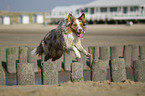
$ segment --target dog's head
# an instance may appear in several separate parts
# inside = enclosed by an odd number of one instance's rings
[[[85,15],[83,12],[82,15],[78,18],[74,18],[71,13],[70,15],[69,13],[68,17],[67,26],[68,24],[68,26],[71,30],[73,32],[79,37],[82,38],[84,37],[85,29],[86,24],[85,19]]]

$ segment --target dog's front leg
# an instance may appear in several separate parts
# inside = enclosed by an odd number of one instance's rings
[[[77,58],[81,58],[81,54],[80,53],[76,47],[73,47],[73,52],[74,50],[75,55]]]
[[[92,55],[89,53],[82,47],[80,39],[76,44],[76,46],[79,50],[80,51],[87,56],[91,56]]]
[[[72,51],[73,51],[75,55],[77,58],[81,58],[80,52],[78,50],[75,46],[67,46],[66,51],[69,51],[67,52]]]

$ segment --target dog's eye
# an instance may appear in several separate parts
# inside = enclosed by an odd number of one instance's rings
[[[83,26],[82,22],[80,25],[81,26]]]
[[[74,24],[72,25],[76,27],[77,25],[78,24]]]

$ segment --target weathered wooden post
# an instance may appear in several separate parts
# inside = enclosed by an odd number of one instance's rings
[[[132,49],[130,45],[125,45],[124,48],[124,58],[126,67],[131,67],[131,51]]]
[[[73,57],[72,54],[74,53],[70,52],[68,53],[64,53],[64,67],[65,71],[71,71],[71,65]]]
[[[106,46],[103,46],[99,48],[99,59],[102,60],[106,62],[108,66],[107,68],[109,68],[109,64],[110,56],[110,47]]]
[[[0,47],[0,58],[2,58],[1,49]]]
[[[16,73],[16,48],[7,48],[6,51],[6,57],[7,67],[7,71],[10,73]]]
[[[91,46],[89,47],[88,48],[90,54],[91,52],[91,57],[89,57],[90,65],[91,66],[94,60],[98,60],[99,58],[99,47],[97,46]]]
[[[34,64],[30,63],[18,63],[17,66],[17,84],[20,85],[34,85],[35,83],[35,78],[34,67],[33,69]]]
[[[101,48],[100,46],[100,52],[99,50],[100,53],[100,57],[99,55],[100,59],[101,60],[109,60],[110,56],[110,48],[106,46],[102,46]]]
[[[111,81],[116,82],[120,82],[126,80],[126,74],[125,63],[124,59],[113,59],[112,61],[111,59],[111,63],[110,70],[111,68],[110,72],[111,76]]]
[[[132,66],[134,61],[139,59],[139,46],[137,45],[131,45],[131,66]]]
[[[86,57],[83,53],[79,53],[81,54],[81,58],[77,58],[79,63],[83,64],[83,69],[86,70],[87,68]]]
[[[94,59],[97,60],[99,59],[99,46],[95,46],[94,53]]]
[[[25,46],[20,46],[19,49],[19,57],[18,55],[19,59],[19,63],[27,63],[27,56],[28,48]]]
[[[143,45],[139,47],[140,51],[140,59],[143,60],[145,59],[145,45]]]
[[[119,52],[120,54],[119,50],[120,52],[119,47],[120,46],[111,46],[110,49],[110,57],[111,61],[113,59],[118,59],[119,57]]]
[[[43,85],[47,85],[58,84],[58,71],[55,64],[52,62],[46,61],[48,62],[42,62],[42,68],[41,72],[42,76],[41,74],[42,78],[42,83]]]
[[[92,81],[105,81],[107,76],[107,63],[102,60],[94,60],[92,66],[91,74],[92,72],[91,77]]]
[[[32,50],[36,49],[34,48],[36,47],[32,47],[28,46],[28,53],[27,57],[28,63],[30,63],[34,64],[34,72],[38,72],[37,59],[37,55],[36,54],[32,54]]]
[[[135,61],[134,62],[133,67],[134,77],[134,81],[145,82],[145,60],[137,60]]]
[[[5,73],[2,67],[1,62],[1,57],[0,60],[0,85],[5,85],[6,84],[5,77]]]
[[[61,71],[62,67],[63,56],[59,59],[58,59],[55,61],[54,62],[58,71]]]
[[[92,54],[89,58],[89,63],[91,67],[93,60],[94,56],[93,58],[94,55],[93,53],[94,51],[94,47],[93,46],[89,46],[88,48],[88,52]]]
[[[93,60],[94,56],[94,52],[95,48],[94,46],[89,46],[88,48],[88,52],[92,54],[89,58],[89,63],[91,67]]]
[[[71,81],[74,82],[79,82],[83,81],[83,64],[82,64],[78,62],[73,62],[71,65]]]

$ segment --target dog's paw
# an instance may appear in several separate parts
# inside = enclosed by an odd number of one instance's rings
[[[85,56],[90,57],[92,55],[89,53]]]

